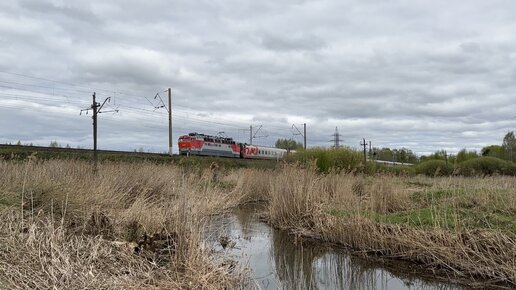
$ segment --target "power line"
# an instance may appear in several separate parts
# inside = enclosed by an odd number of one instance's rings
[[[80,93],[89,92],[81,89],[92,89],[91,87],[60,81],[4,71],[0,71],[0,73],[17,77],[54,83],[65,85],[62,86],[39,84],[8,80],[0,80],[1,87],[14,90],[14,93],[10,92],[0,91],[0,95],[6,96],[12,100],[23,101],[31,101],[32,103],[45,106],[45,102],[54,102],[61,101],[63,97],[67,103],[77,105],[83,105],[88,102],[78,98],[61,94],[56,94],[55,91]],[[202,124],[202,128],[218,128],[222,127],[229,128],[235,128],[230,130],[238,132],[243,128],[246,121],[235,122],[234,120],[229,120],[220,118],[192,117],[188,114],[193,110],[191,108],[179,105],[174,111],[179,113],[173,116],[170,120],[179,120],[180,123]],[[139,114],[136,118],[155,123],[164,115],[158,112],[123,104],[119,105],[130,112],[136,112],[147,115],[150,118],[142,118]],[[274,126],[269,126],[267,130],[261,129],[265,136],[258,136],[257,134],[260,130],[255,133],[253,137],[257,138],[260,137],[265,138],[271,135],[285,137],[284,133],[274,131],[291,132],[291,128],[285,128]],[[101,96],[107,96],[105,100],[111,100],[111,94],[113,94],[113,99],[116,94],[120,94],[130,96],[134,96],[129,93],[96,88],[94,89],[105,93],[96,93],[96,97]],[[15,106],[17,105],[3,105],[2,108],[15,108],[19,110],[29,111],[30,109],[22,107],[26,105]],[[156,109],[165,106],[160,96],[161,105],[153,106]],[[135,96],[140,99],[143,102],[147,97]],[[19,94],[16,92],[21,92],[25,94]],[[26,94],[34,94],[35,95],[24,95]]]
[[[91,91],[103,91],[112,93],[116,91],[114,91],[100,88],[96,88],[88,87],[84,86],[66,82],[54,80],[46,78],[36,77],[18,73],[14,73],[0,70],[0,73],[28,78],[33,79],[46,81],[56,83],[64,84],[64,85],[76,87],[90,90]]]
[[[182,115],[180,114],[174,114],[173,119],[177,121],[182,121],[185,123],[194,123],[201,124],[205,127],[220,128],[221,126],[227,128],[234,128],[235,131],[245,129],[244,125],[240,126],[239,125],[217,122],[212,120],[200,119]],[[165,114],[163,114],[149,110],[134,107],[125,105],[120,105],[119,108],[123,108],[125,112],[137,112],[141,115],[135,116],[134,115],[132,119],[137,118],[144,121],[155,122],[160,120],[164,121]],[[285,137],[285,134],[279,132],[275,132],[270,130],[266,130],[264,135],[270,135],[280,137]],[[12,105],[7,108],[19,108],[25,105],[16,106],[12,106]],[[142,118],[141,114],[147,115],[150,118]],[[260,136],[256,135],[255,137],[260,137],[264,138],[266,136]],[[50,100],[55,102],[55,99]],[[225,129],[226,131],[229,129]]]
[[[73,89],[62,88],[53,86],[54,87],[40,85],[34,84],[30,84],[14,82],[8,81],[0,80],[1,83],[5,83],[7,84],[23,86],[32,87],[43,88],[55,90],[64,91],[71,91],[83,93],[89,93],[90,91],[81,90]],[[17,89],[16,87],[9,87],[7,88],[12,88]]]
[[[239,128],[246,125],[235,125],[234,121],[218,118],[211,117],[207,120],[187,116],[187,118],[201,122],[210,123],[215,123],[221,125]],[[85,91],[67,89],[52,87],[38,85],[17,83],[18,82],[7,82],[10,83],[22,85],[53,89],[73,91],[83,92]],[[17,90],[22,91],[40,94],[51,95],[47,92],[43,92],[8,86],[3,86],[5,87]],[[53,101],[55,100],[48,97],[31,97],[20,95],[16,97],[25,97],[25,99],[29,99],[37,101],[44,100],[49,101]],[[26,77],[59,83],[63,83],[68,85],[72,85],[71,84],[53,80],[28,76],[20,74],[13,74]],[[135,110],[143,111],[147,111],[149,113],[154,113],[154,111],[147,110],[140,108],[133,107],[125,105],[121,105],[121,106]],[[291,131],[290,129],[277,127],[273,126],[268,126],[271,128],[282,131]],[[70,104],[70,96],[60,95],[66,99]],[[76,100],[75,98],[71,101],[76,102],[81,102],[81,105],[85,103],[84,101]],[[116,93],[116,92],[108,90],[104,90],[106,91]],[[191,109],[187,107],[177,106],[189,109]],[[184,110],[177,110],[180,111],[186,112]],[[51,94],[54,96],[56,94]],[[102,94],[97,94],[98,96]]]
[[[51,89],[62,90],[74,91],[84,93],[91,93],[92,91],[96,91],[98,96],[110,97],[114,97],[116,94],[123,95],[130,97],[139,98],[145,98],[145,97],[135,93],[131,93],[115,90],[110,90],[102,88],[88,86],[76,84],[68,82],[60,81],[51,79],[32,76],[24,74],[8,72],[6,71],[0,71],[0,73],[20,77],[37,80],[40,80],[60,84],[67,86],[85,89],[87,91],[68,88],[53,87],[49,87],[40,85],[29,84],[17,83],[20,85],[40,87]],[[9,87],[15,89],[20,89],[15,87]],[[98,93],[98,91],[102,91],[105,93]],[[14,81],[10,83],[15,83]]]
[[[83,105],[88,102],[77,100],[70,100],[67,96],[45,97],[39,97],[23,95],[13,94],[4,93],[0,92],[0,95],[8,97],[7,101],[8,100],[29,101],[43,101],[52,102],[63,101],[63,98],[66,103],[72,104]],[[31,102],[34,103],[36,102]]]

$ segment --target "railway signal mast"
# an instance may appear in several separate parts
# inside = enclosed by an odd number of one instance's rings
[[[110,102],[111,97],[106,98],[103,102],[102,104],[96,102],[96,93],[94,92],[92,96],[93,97],[93,101],[91,107],[86,109],[82,109],[80,112],[80,116],[84,111],[87,115],[90,110],[94,111],[93,112],[93,117],[92,115],[93,123],[93,153],[94,169],[94,173],[96,173],[98,169],[98,164],[97,143],[97,132],[98,114],[103,113],[111,112],[115,112],[115,113],[119,111],[120,110],[116,109],[108,111],[101,111],[105,104]]]

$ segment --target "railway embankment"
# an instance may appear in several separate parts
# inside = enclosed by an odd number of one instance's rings
[[[147,162],[157,164],[169,164],[192,168],[209,168],[214,162],[218,166],[225,169],[246,168],[255,168],[270,169],[275,168],[279,163],[275,160],[245,159],[220,157],[200,156],[183,156],[177,155],[169,156],[168,154],[141,152],[105,150],[98,150],[98,157],[101,162],[117,162],[136,163]],[[14,160],[23,161],[30,157],[34,157],[40,160],[76,160],[91,161],[93,158],[93,150],[89,149],[85,149],[54,147],[35,146],[13,145],[0,144],[0,160]]]

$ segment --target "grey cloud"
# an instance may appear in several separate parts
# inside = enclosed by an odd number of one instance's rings
[[[266,35],[262,37],[262,45],[268,49],[272,50],[285,51],[291,51],[316,50],[320,49],[324,47],[324,42],[317,37],[312,35],[290,36],[281,35],[277,36],[273,35]]]
[[[81,91],[63,91],[33,87],[20,87],[19,91],[0,88],[0,101],[14,98],[12,94],[36,96],[44,108],[0,103],[0,118],[2,139],[14,141],[21,138],[48,144],[49,140],[58,139],[85,146],[89,144],[91,122],[86,117],[69,113],[91,103],[91,93],[96,89],[100,99],[114,95],[121,114],[102,116],[101,133],[104,148],[132,149],[142,147],[157,151],[166,151],[166,116],[155,110],[144,97],[151,98],[168,87],[173,87],[175,137],[190,130],[214,134],[222,130],[243,141],[249,137],[244,128],[261,125],[271,137],[259,139],[264,144],[272,144],[279,136],[299,138],[290,131],[291,122],[309,123],[309,145],[328,145],[335,126],[340,126],[346,144],[355,147],[363,136],[382,146],[407,146],[418,152],[426,152],[445,147],[453,150],[466,146],[477,149],[486,144],[499,143],[506,130],[515,129],[515,75],[516,22],[510,13],[516,6],[512,1],[498,0],[486,6],[485,1],[470,1],[467,5],[442,0],[416,3],[404,1],[260,1],[256,2],[228,1],[92,1],[84,2],[34,1],[0,2],[0,66],[1,70],[63,81],[81,85]],[[62,88],[62,84],[0,74],[0,80]],[[70,105],[64,110],[58,102],[44,101],[44,94],[70,95]]]
[[[67,1],[57,4],[54,2],[31,0],[19,0],[20,8],[25,9],[33,13],[36,13],[45,17],[57,17],[61,19],[66,19],[65,23],[70,23],[69,20],[74,21],[79,21],[91,24],[98,24],[102,19],[98,17],[93,12],[86,2],[78,1],[80,2]]]

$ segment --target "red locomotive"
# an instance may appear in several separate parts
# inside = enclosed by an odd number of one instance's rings
[[[241,158],[252,159],[281,159],[287,156],[287,150],[277,148],[253,145],[249,145],[244,143],[237,143],[231,138],[194,133],[188,133],[190,134],[181,136],[178,141],[179,154],[182,155],[217,156],[222,157]]]

